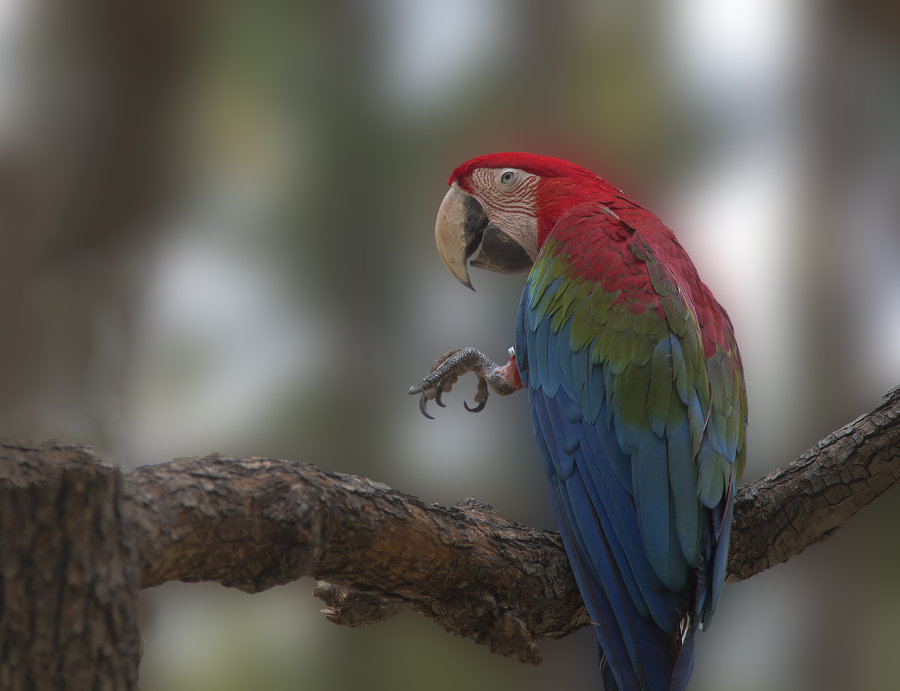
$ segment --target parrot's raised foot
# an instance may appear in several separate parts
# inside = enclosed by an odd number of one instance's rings
[[[432,400],[443,408],[442,395],[450,390],[460,375],[470,372],[475,373],[478,379],[476,394],[474,400],[475,405],[471,407],[464,401],[464,408],[470,412],[479,412],[485,408],[490,389],[501,395],[509,395],[522,387],[515,361],[515,354],[511,348],[509,362],[502,366],[492,361],[475,348],[467,347],[452,350],[439,357],[432,366],[429,374],[417,385],[410,388],[408,393],[412,395],[419,394],[419,409],[426,418],[433,419],[427,410],[427,401]]]

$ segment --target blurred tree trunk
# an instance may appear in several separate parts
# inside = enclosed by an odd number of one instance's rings
[[[808,343],[814,343],[803,358],[805,384],[798,390],[818,404],[814,408],[799,406],[798,428],[812,434],[827,428],[858,407],[866,391],[859,381],[866,312],[869,308],[861,291],[861,267],[865,261],[865,238],[878,234],[877,227],[898,228],[900,211],[896,201],[900,188],[897,178],[897,84],[900,77],[900,4],[866,1],[828,3],[816,22],[809,72],[805,122],[809,123],[805,139],[808,218],[802,226],[804,248],[810,260],[803,263],[801,306]],[[860,686],[859,672],[846,662],[857,655],[822,655],[822,650],[848,650],[858,638],[849,633],[869,626],[855,598],[832,596],[859,582],[858,563],[844,558],[825,571],[811,569],[805,587],[815,601],[831,603],[810,613],[805,634],[795,653],[807,661],[810,688],[848,688]]]
[[[121,508],[121,475],[117,468],[101,463],[79,446],[55,445],[35,448],[5,444],[0,460],[0,635],[4,657],[0,661],[0,687],[6,691],[30,690],[105,691],[136,689],[141,643],[137,612],[139,576],[132,537]]]
[[[78,419],[69,419],[67,431],[90,429],[95,440],[98,425],[117,420],[115,395],[126,363],[129,326],[140,273],[140,248],[173,174],[172,118],[190,45],[197,40],[196,2],[119,3],[114,0],[44,0],[29,4],[21,29],[23,40],[15,111],[0,140],[0,222],[3,250],[0,254],[0,325],[16,338],[0,338],[0,421],[7,436],[53,436],[60,432],[39,421],[55,418],[49,411],[78,411]]]

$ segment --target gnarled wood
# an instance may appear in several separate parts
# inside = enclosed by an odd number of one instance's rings
[[[529,528],[504,520],[487,505],[471,500],[456,508],[430,504],[365,478],[322,471],[308,464],[270,459],[233,459],[211,456],[140,467],[125,478],[139,530],[139,554],[144,587],[171,580],[214,581],[252,593],[309,575],[378,595],[359,596],[341,588],[320,588],[317,592],[331,607],[330,619],[343,623],[368,623],[396,612],[400,603],[437,620],[447,630],[483,643],[498,653],[538,662],[534,639],[564,635],[587,622],[558,534]]]
[[[808,546],[826,539],[862,508],[896,484],[900,478],[900,386],[886,393],[884,402],[873,411],[860,417],[824,438],[795,461],[750,484],[741,487],[736,498],[728,573],[728,581],[739,581],[795,556]]]

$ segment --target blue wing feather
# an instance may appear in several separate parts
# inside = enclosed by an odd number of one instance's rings
[[[564,435],[558,427],[569,424],[553,413],[558,403],[552,398],[540,394],[532,405],[532,416],[539,443],[547,459],[547,475],[554,492],[554,504],[575,575],[602,647],[621,688],[659,688],[668,687],[668,675],[674,661],[675,652],[670,637],[662,630],[649,611],[650,603],[661,618],[672,617],[672,593],[639,592],[641,587],[630,571],[624,547],[629,542],[622,540],[616,529],[627,530],[610,516],[617,508],[628,507],[627,498],[611,496],[591,478],[582,475],[585,459],[580,443],[571,464],[566,453],[560,453],[559,444]],[[659,658],[665,660],[664,664],[645,664]],[[645,562],[644,573],[653,572]]]
[[[520,375],[532,391],[532,422],[547,465],[548,478],[554,491],[555,507],[574,572],[602,647],[621,689],[667,688],[677,652],[670,632],[677,628],[685,598],[664,588],[643,550],[634,548],[642,539],[631,494],[631,463],[609,428],[613,418],[602,410],[608,406],[602,387],[605,374],[601,367],[590,365],[587,353],[576,358],[587,381],[576,384],[570,359],[563,363],[559,356],[572,352],[558,341],[569,341],[570,331],[565,328],[554,334],[545,321],[536,323],[533,332],[524,327],[526,310],[520,309],[520,328],[517,333],[517,347]],[[578,392],[588,395],[588,413],[597,424],[586,423]],[[622,483],[618,476],[627,474],[627,482]]]

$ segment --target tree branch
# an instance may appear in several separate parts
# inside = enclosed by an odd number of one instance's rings
[[[900,385],[887,393],[881,405],[827,436],[793,462],[752,483],[742,486],[737,494],[728,568],[728,581],[733,582],[745,579],[800,553],[808,546],[827,539],[861,509],[900,481]]]
[[[406,606],[437,620],[446,630],[488,645],[492,651],[534,663],[540,660],[535,643],[542,638],[563,636],[588,623],[558,535],[508,522],[484,504],[471,499],[455,508],[429,504],[365,478],[322,471],[308,464],[270,459],[231,459],[214,455],[138,468],[125,477],[126,509],[136,520],[142,586],[154,586],[169,580],[214,581],[252,593],[308,575],[330,581],[315,591],[330,606],[325,612],[334,622],[355,625],[380,621]],[[783,561],[831,535],[856,512],[898,482],[900,472],[900,386],[887,394],[882,405],[825,438],[791,464],[739,489],[736,501],[728,579],[736,582]]]
[[[535,643],[543,638],[565,636],[588,622],[558,534],[509,522],[486,505],[471,499],[453,508],[430,504],[365,478],[322,471],[308,464],[272,459],[232,459],[214,455],[141,467],[121,477],[115,515],[125,517],[121,539],[133,545],[142,588],[172,580],[214,581],[252,593],[308,575],[329,581],[314,592],[327,603],[326,615],[338,624],[359,625],[383,620],[406,606],[433,618],[448,631],[483,643],[495,652],[536,664],[540,659]],[[741,488],[736,498],[729,580],[738,581],[785,560],[829,536],[861,508],[900,481],[900,386],[887,394],[880,407],[828,436],[793,463]],[[18,444],[0,445],[0,471],[0,490],[28,491],[16,477],[17,459],[35,456],[50,464],[63,446],[48,444],[36,448]],[[92,473],[116,470],[90,456],[89,451],[66,446],[66,457],[88,459]]]
[[[562,636],[587,622],[558,534],[508,522],[486,505],[471,499],[456,508],[430,504],[365,478],[322,471],[309,464],[269,459],[230,459],[216,455],[140,467],[124,478],[138,530],[138,551],[144,588],[171,580],[214,581],[252,593],[308,575],[353,588],[320,586],[315,593],[330,605],[329,618],[338,623],[357,625],[379,621],[406,606],[435,619],[447,630],[488,645],[492,651],[538,663],[535,639]]]

